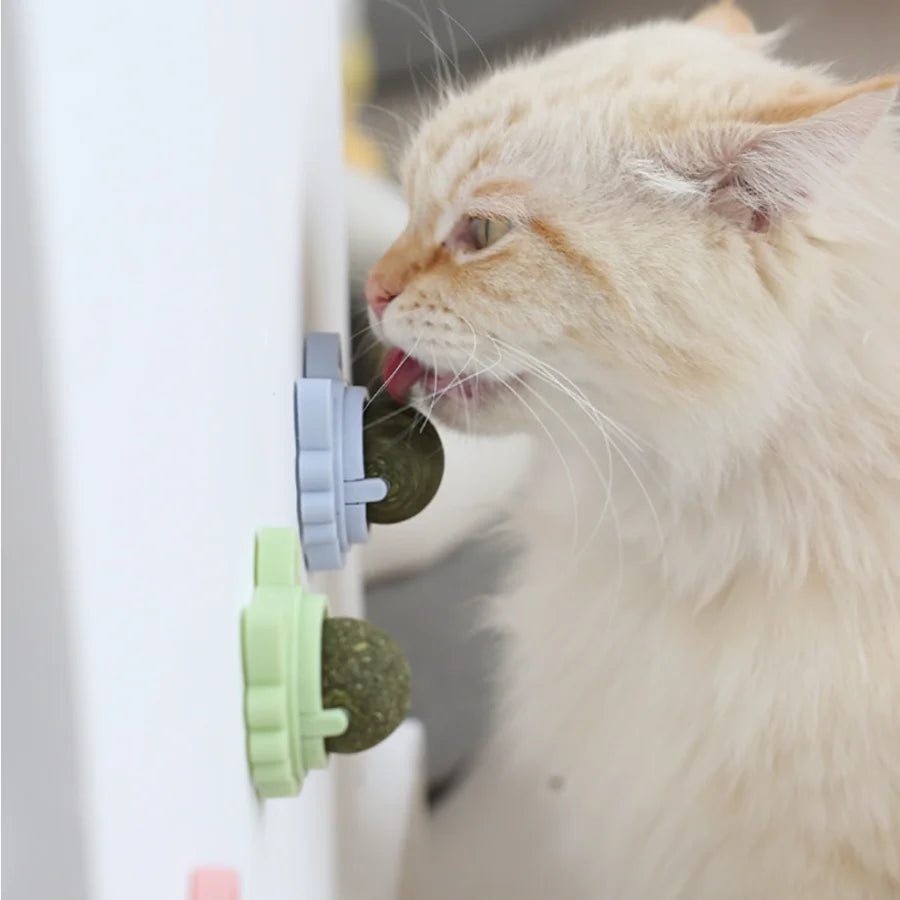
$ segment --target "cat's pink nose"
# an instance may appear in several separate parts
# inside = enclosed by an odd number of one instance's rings
[[[368,276],[365,288],[366,300],[376,316],[380,320],[386,308],[399,292],[393,289],[383,276],[374,271]]]

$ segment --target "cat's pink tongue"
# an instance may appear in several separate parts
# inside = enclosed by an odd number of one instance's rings
[[[390,350],[386,357],[384,365],[383,380],[388,394],[396,401],[400,403],[405,402],[414,384],[423,379],[427,372],[426,368],[400,348],[395,348]]]

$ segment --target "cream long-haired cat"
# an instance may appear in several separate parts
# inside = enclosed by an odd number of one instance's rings
[[[900,155],[892,112],[898,77],[842,85],[823,70],[780,63],[740,9],[723,1],[688,22],[665,21],[617,31],[496,72],[475,88],[448,98],[420,129],[405,164],[410,223],[368,277],[367,292],[374,329],[390,348],[386,373],[393,394],[422,398],[442,421],[478,431],[531,429],[539,448],[527,488],[510,513],[528,549],[509,594],[495,600],[492,616],[511,637],[502,682],[501,731],[480,769],[438,822],[440,840],[463,847],[442,894],[462,898],[805,898],[900,898]]]

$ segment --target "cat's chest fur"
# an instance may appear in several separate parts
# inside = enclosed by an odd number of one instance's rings
[[[720,535],[688,521],[675,536],[665,515],[647,515],[645,541],[633,540],[639,531],[639,504],[619,479],[625,502],[618,522],[609,508],[588,550],[572,555],[571,499],[563,500],[566,476],[553,469],[548,456],[541,485],[516,511],[516,523],[528,547],[511,593],[496,601],[492,617],[510,638],[503,681],[502,720],[511,762],[540,783],[555,777],[566,785],[553,804],[560,847],[587,866],[594,883],[609,885],[609,897],[738,897],[734,879],[748,878],[748,898],[797,880],[796,896],[860,896],[855,883],[885,886],[879,897],[900,892],[900,768],[895,762],[900,733],[896,680],[900,667],[900,594],[890,582],[881,597],[841,594],[813,568],[803,579],[773,590],[765,564],[749,551],[744,561],[724,518]],[[703,603],[694,602],[662,569],[685,568],[684,585],[705,567],[710,572]],[[576,464],[574,473],[580,480],[579,507],[602,511],[605,495]],[[661,532],[666,552],[656,556],[651,535]],[[582,543],[591,532],[588,515],[579,525]]]

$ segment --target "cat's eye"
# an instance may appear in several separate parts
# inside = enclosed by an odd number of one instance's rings
[[[451,251],[473,252],[483,250],[494,244],[507,234],[513,228],[513,223],[509,220],[472,216],[463,216],[456,224],[446,239],[442,242],[442,246]]]
[[[509,220],[499,220],[473,217],[469,221],[469,233],[474,249],[480,250],[490,246],[508,233],[513,225]]]

